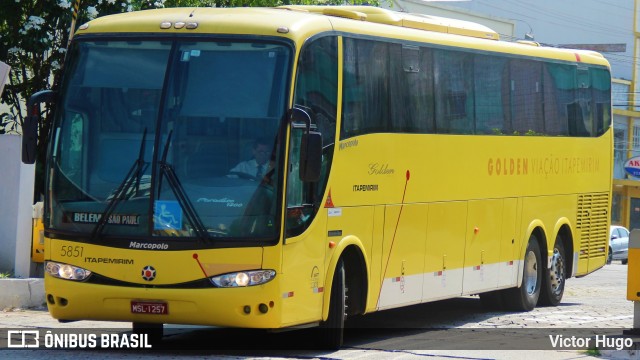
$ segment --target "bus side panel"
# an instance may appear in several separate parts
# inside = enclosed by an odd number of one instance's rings
[[[370,266],[369,273],[369,281],[366,310],[368,312],[377,310],[380,292],[383,281],[383,265],[382,258],[386,260],[386,256],[383,256],[383,239],[385,219],[385,205],[375,206],[373,221],[373,236],[369,262]]]
[[[385,255],[382,259],[383,282],[379,305],[380,309],[418,303],[421,301],[423,285],[424,256],[426,241],[426,227],[428,208],[426,204],[407,204],[403,205],[390,205],[385,208],[385,218],[383,247]]]
[[[463,270],[467,216],[467,202],[458,202],[434,203],[429,205],[427,228],[427,242],[425,255],[424,282],[422,298],[423,302],[431,301],[458,296],[462,293]]]
[[[498,287],[498,271],[501,242],[501,223],[503,208],[503,199],[494,199],[492,200],[485,200],[469,201],[468,208],[468,217],[466,237],[463,293],[471,294],[476,292],[492,290]]]
[[[517,259],[518,255],[519,243],[515,240],[517,239],[516,226],[518,214],[517,209],[518,200],[514,198],[506,198],[504,202],[501,239],[500,254],[498,269],[498,288],[516,286],[517,282],[517,274],[518,264]]]

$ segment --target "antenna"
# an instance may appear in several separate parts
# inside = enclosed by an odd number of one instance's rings
[[[525,24],[529,27],[529,32],[525,33],[524,38],[524,40],[529,41],[535,41],[535,36],[532,29],[531,25],[526,21],[521,19],[512,19],[510,20],[519,21]]]

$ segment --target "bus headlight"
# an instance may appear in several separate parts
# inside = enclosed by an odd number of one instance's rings
[[[257,270],[253,271],[235,272],[211,277],[210,280],[216,287],[242,287],[260,285],[269,282],[275,277],[276,273],[274,270]]]
[[[58,278],[70,280],[82,281],[87,279],[91,275],[91,271],[78,267],[66,264],[63,264],[55,262],[47,261],[45,267],[45,271],[50,275]]]

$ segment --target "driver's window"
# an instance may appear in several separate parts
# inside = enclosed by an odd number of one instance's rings
[[[337,54],[337,41],[335,36],[318,38],[304,48],[300,56],[297,82],[296,83],[295,104],[305,106],[313,111],[315,124],[322,135],[324,145],[334,144],[336,122],[338,69]]]
[[[286,235],[291,237],[301,234],[308,226],[320,207],[325,190],[330,169],[336,129],[338,81],[338,73],[337,38],[333,36],[326,36],[312,40],[303,48],[299,58],[294,100],[296,104],[309,109],[312,120],[312,129],[321,133],[323,145],[323,165],[320,180],[314,183],[301,181],[299,175],[300,153],[300,146],[302,135],[306,129],[306,125],[302,123],[292,124],[289,150],[288,163],[286,231]]]
[[[292,207],[301,206],[303,203],[303,187],[304,183],[299,179],[300,147],[301,137],[303,133],[303,129],[301,128],[292,127],[291,132],[291,140],[289,152],[288,180],[287,193],[287,207]]]
[[[82,181],[83,171],[83,153],[84,135],[86,119],[86,114],[71,110],[68,114],[69,125],[61,128],[62,146],[58,155],[60,168],[65,175],[67,179],[76,184],[80,185]]]
[[[305,124],[293,124],[291,130],[291,140],[289,150],[289,160],[287,170],[288,174],[287,193],[287,204],[286,227],[288,236],[294,236],[300,234],[305,230],[315,211],[309,191],[312,184],[303,182],[300,178],[299,174],[300,154],[300,148],[301,138],[305,128]]]

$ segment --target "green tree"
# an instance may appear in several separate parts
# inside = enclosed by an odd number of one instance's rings
[[[26,100],[35,92],[54,87],[60,77],[70,33],[73,11],[73,0],[0,0],[0,59],[12,67],[1,98],[0,111],[0,134],[11,133],[20,133],[26,114]],[[98,16],[136,10],[145,7],[162,6],[162,0],[150,5],[148,1],[136,2],[129,0],[85,0],[81,4],[82,8],[78,15],[76,26]],[[48,107],[39,126],[38,139],[38,153],[36,171],[36,194],[42,193],[43,185],[42,166],[46,150],[46,141],[50,128],[50,115],[53,109]]]

